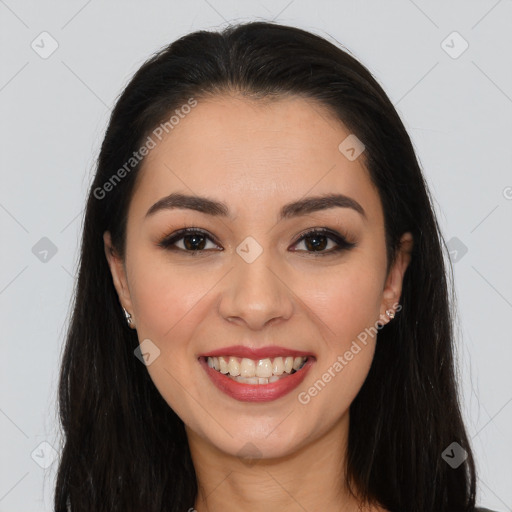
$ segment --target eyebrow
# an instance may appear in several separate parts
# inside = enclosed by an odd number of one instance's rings
[[[280,211],[280,220],[306,215],[311,213],[336,207],[349,208],[357,212],[366,220],[367,218],[366,213],[362,206],[354,199],[342,194],[326,194],[328,195],[311,196],[289,203],[283,206]],[[211,216],[230,217],[229,208],[225,203],[199,196],[193,196],[180,193],[173,193],[162,198],[150,207],[145,216],[147,218],[153,215],[158,211],[176,209],[187,209],[197,211]]]

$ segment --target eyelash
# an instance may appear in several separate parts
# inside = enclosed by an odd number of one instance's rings
[[[325,256],[330,255],[351,249],[358,244],[349,242],[346,237],[342,235],[325,228],[313,228],[300,235],[298,239],[292,244],[295,245],[314,235],[319,235],[327,237],[336,243],[338,246],[327,251],[297,251],[300,252],[305,252],[314,256]],[[187,252],[193,257],[208,251],[210,249],[194,250],[189,250],[173,247],[175,243],[183,239],[188,235],[199,234],[204,236],[217,245],[218,245],[208,233],[198,228],[191,227],[180,230],[161,240],[157,245],[167,250]]]

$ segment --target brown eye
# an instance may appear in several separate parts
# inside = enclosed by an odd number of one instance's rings
[[[324,228],[317,228],[304,233],[294,244],[295,246],[304,241],[305,250],[301,250],[293,249],[297,252],[304,252],[319,256],[333,254],[344,250],[348,250],[357,245],[348,241],[345,237],[337,233]],[[210,250],[221,250],[211,236],[202,230],[195,228],[186,228],[175,233],[159,242],[158,246],[168,250],[176,251],[180,251],[194,255]],[[207,247],[209,240],[213,245],[213,247]],[[334,243],[334,247],[329,247],[329,243]]]
[[[311,230],[301,236],[301,238],[293,245],[297,245],[299,242],[303,242],[306,248],[305,252],[319,253],[319,255],[336,253],[337,252],[350,249],[356,245],[355,243],[348,242],[345,237],[337,233],[332,232],[324,228],[318,229]],[[329,241],[334,242],[335,246],[329,250],[325,250],[329,244]]]
[[[209,240],[213,242],[212,238],[203,231],[196,228],[188,228],[179,231],[159,242],[158,246],[162,247],[169,250],[179,250],[191,253],[199,253],[206,250],[211,250],[207,246],[207,241]],[[182,247],[177,246],[177,243],[182,241]],[[215,247],[219,247],[215,244],[214,242]]]

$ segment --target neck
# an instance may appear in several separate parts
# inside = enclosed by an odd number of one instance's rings
[[[198,494],[194,506],[196,512],[238,512],[245,509],[254,512],[303,512],[307,510],[330,510],[340,512],[360,512],[358,502],[345,487],[345,456],[347,444],[349,415],[347,412],[334,427],[319,438],[303,446],[291,454],[276,458],[256,458],[252,460],[243,460],[236,456],[220,451],[210,443],[187,428],[187,434],[198,483]]]

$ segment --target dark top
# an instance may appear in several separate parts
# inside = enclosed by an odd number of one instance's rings
[[[476,507],[475,510],[475,512],[496,512],[498,511],[493,511],[489,509],[480,507]]]

